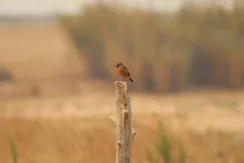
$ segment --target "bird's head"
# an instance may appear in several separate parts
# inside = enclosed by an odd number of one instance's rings
[[[118,63],[113,67],[117,67],[117,68],[123,65],[120,61],[119,63]]]

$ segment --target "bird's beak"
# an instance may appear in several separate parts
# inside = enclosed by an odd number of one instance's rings
[[[117,67],[117,65],[113,66],[116,67]]]

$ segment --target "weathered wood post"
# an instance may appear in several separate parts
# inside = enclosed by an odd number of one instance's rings
[[[131,148],[133,140],[134,137],[136,133],[134,129],[132,127],[131,119],[132,115],[131,106],[131,101],[128,95],[128,87],[127,82],[123,81],[116,81],[115,83],[116,97],[116,117],[110,117],[110,120],[115,124],[116,128],[116,163],[131,163],[131,159],[132,153]]]

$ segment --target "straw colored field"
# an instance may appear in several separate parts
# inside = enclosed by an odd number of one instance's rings
[[[8,70],[14,74],[16,80],[21,80],[26,79],[30,80],[45,79],[51,79],[59,77],[63,77],[67,73],[75,73],[84,74],[85,77],[85,64],[83,59],[81,55],[80,56],[69,37],[64,31],[62,27],[56,22],[44,23],[19,23],[15,24],[1,23],[0,21],[0,58],[1,56],[0,64],[0,68],[4,68]]]
[[[115,131],[113,126],[108,119],[110,115],[114,115],[115,111],[115,98],[114,93],[89,91],[78,96],[39,98],[26,98],[1,101],[0,124],[0,154],[1,162],[11,163],[11,155],[9,147],[9,140],[12,136],[16,142],[19,154],[19,161],[25,163],[63,163],[70,162],[74,163],[78,162],[91,163],[111,163],[115,161]],[[153,144],[156,133],[157,121],[164,121],[166,125],[173,133],[173,139],[181,139],[189,157],[190,162],[205,163],[216,163],[229,162],[242,163],[244,158],[242,154],[244,149],[244,108],[243,93],[211,92],[201,93],[184,93],[176,95],[158,96],[160,95],[147,95],[131,93],[133,109],[133,125],[137,131],[133,148],[133,159],[134,163],[146,163],[146,148]]]

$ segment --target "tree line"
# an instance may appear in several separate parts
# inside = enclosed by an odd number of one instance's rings
[[[88,62],[88,69],[91,77],[106,80],[110,80],[113,76],[114,72],[113,65],[119,61],[124,62],[128,67],[131,72],[133,79],[137,82],[131,87],[138,90],[158,92],[172,92],[179,91],[191,88],[222,88],[239,89],[243,87],[244,83],[244,7],[238,6],[234,7],[232,11],[226,10],[220,6],[215,5],[211,5],[203,7],[189,4],[182,6],[178,13],[170,14],[139,10],[122,7],[100,4],[95,6],[84,8],[76,16],[61,15],[59,20],[68,33],[72,36],[74,43],[86,58]]]

